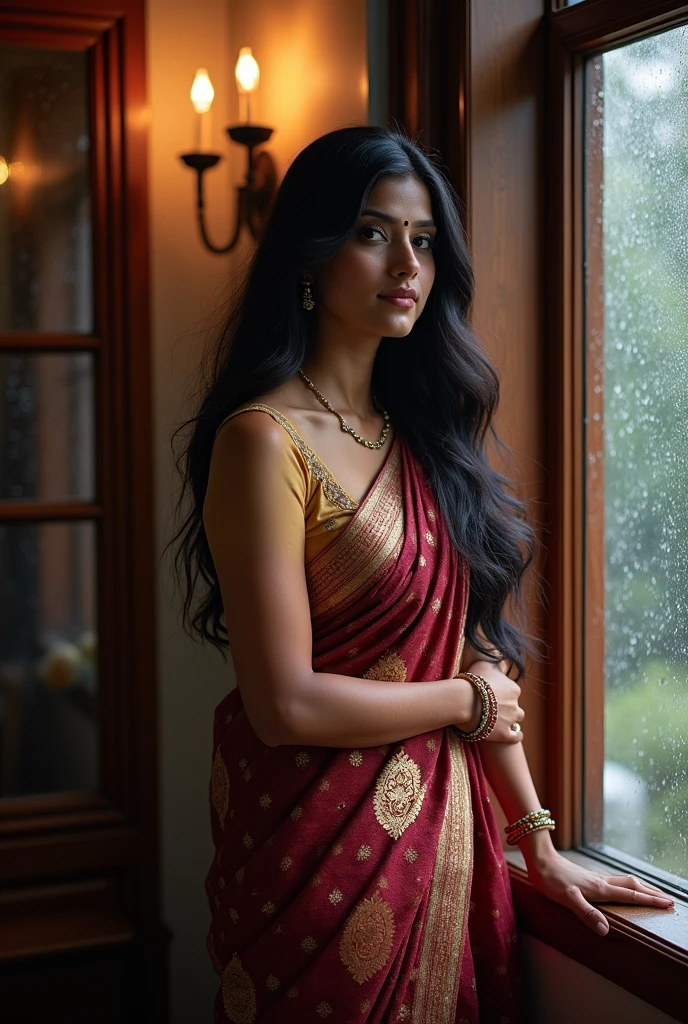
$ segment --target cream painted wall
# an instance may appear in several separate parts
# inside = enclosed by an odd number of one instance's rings
[[[261,69],[260,87],[251,102],[251,120],[276,128],[269,147],[282,173],[299,150],[311,140],[336,127],[367,121],[368,84],[366,40],[366,0],[253,0],[235,1],[230,4],[230,33],[232,66],[241,46],[250,46]],[[238,120],[245,117],[237,92],[231,98],[231,111]]]
[[[232,73],[240,45],[251,45],[261,64],[262,82],[254,104],[256,116],[277,128],[271,149],[281,171],[309,140],[338,125],[365,121],[367,105],[365,1],[353,0],[345,5],[332,0],[177,0],[147,0],[149,98],[151,111],[150,154],[150,202],[157,546],[160,552],[170,533],[171,511],[177,488],[169,448],[169,437],[182,418],[182,408],[210,326],[241,262],[242,252],[223,258],[206,253],[199,240],[195,220],[193,174],[178,161],[178,154],[193,147],[194,123],[188,92],[197,66],[207,66],[217,94],[213,108],[213,148],[229,158],[208,176],[207,206],[211,235],[218,244],[229,237],[233,186],[245,175],[244,152],[228,144],[223,128],[238,118],[238,99]],[[174,934],[171,949],[171,1024],[200,1024],[211,1019],[216,983],[204,945],[208,919],[203,881],[211,856],[207,789],[210,766],[212,712],[233,681],[232,671],[215,652],[190,642],[178,624],[179,604],[168,581],[169,561],[163,561],[158,592],[163,918]]]
[[[222,152],[225,146],[219,132],[229,117],[229,26],[226,0],[201,0],[193,5],[181,0],[148,0],[148,83],[151,112],[150,155],[150,190],[155,448],[158,552],[169,536],[171,508],[177,487],[172,468],[168,439],[181,418],[181,407],[204,340],[207,320],[226,291],[229,260],[205,252],[196,236],[194,174],[179,162],[178,153],[192,149],[194,126],[188,92],[197,66],[211,67],[216,93],[214,112],[214,145]],[[174,934],[171,949],[171,1003],[173,1024],[191,1024],[211,1020],[215,980],[204,946],[207,920],[203,880],[212,856],[208,825],[207,782],[210,767],[212,710],[233,681],[218,655],[190,642],[178,625],[178,602],[171,597],[166,559],[159,583],[159,699],[160,715],[163,918]],[[226,234],[229,215],[227,200],[230,178],[226,163],[209,178],[207,203],[215,235]]]

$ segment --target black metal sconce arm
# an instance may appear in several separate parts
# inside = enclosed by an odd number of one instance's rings
[[[275,164],[267,152],[263,151],[254,156],[254,149],[269,140],[274,129],[255,125],[240,125],[227,128],[227,132],[232,140],[247,147],[247,171],[245,183],[237,188],[236,220],[234,234],[230,241],[224,246],[217,246],[209,238],[205,223],[203,174],[221,161],[221,155],[212,153],[189,153],[181,155],[180,159],[197,173],[197,212],[199,228],[204,245],[213,253],[224,254],[236,247],[243,227],[247,226],[254,238],[259,237],[265,224],[276,188],[277,176]]]

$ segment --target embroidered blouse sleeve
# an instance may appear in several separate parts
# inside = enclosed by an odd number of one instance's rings
[[[256,500],[262,504],[269,502],[285,513],[276,517],[275,524],[288,548],[303,545],[306,509],[312,498],[312,479],[306,461],[286,431],[263,412],[249,410],[225,422],[219,430],[215,440],[203,513],[204,523],[212,532],[212,522],[222,520],[224,530],[241,530],[247,542],[260,543],[260,536],[246,535],[247,519],[241,503]],[[273,449],[272,457],[264,465],[264,473],[269,474],[270,480],[257,480],[256,494],[238,493],[232,481],[232,470],[237,447],[248,441],[244,428],[248,419],[258,417],[264,433],[266,422],[271,427],[270,432]],[[249,520],[252,528],[259,529],[263,517],[253,516]],[[300,510],[300,518],[293,513],[295,504]]]

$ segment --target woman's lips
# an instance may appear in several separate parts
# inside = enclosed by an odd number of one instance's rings
[[[409,308],[414,307],[415,301],[412,297],[389,296],[382,295],[378,297],[395,305],[404,308]]]

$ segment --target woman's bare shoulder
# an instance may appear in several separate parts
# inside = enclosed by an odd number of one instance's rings
[[[292,378],[276,388],[266,392],[253,399],[251,404],[263,404],[271,407],[294,421],[297,426],[304,413],[311,408],[309,401],[310,396],[304,387],[301,381],[296,378]]]

